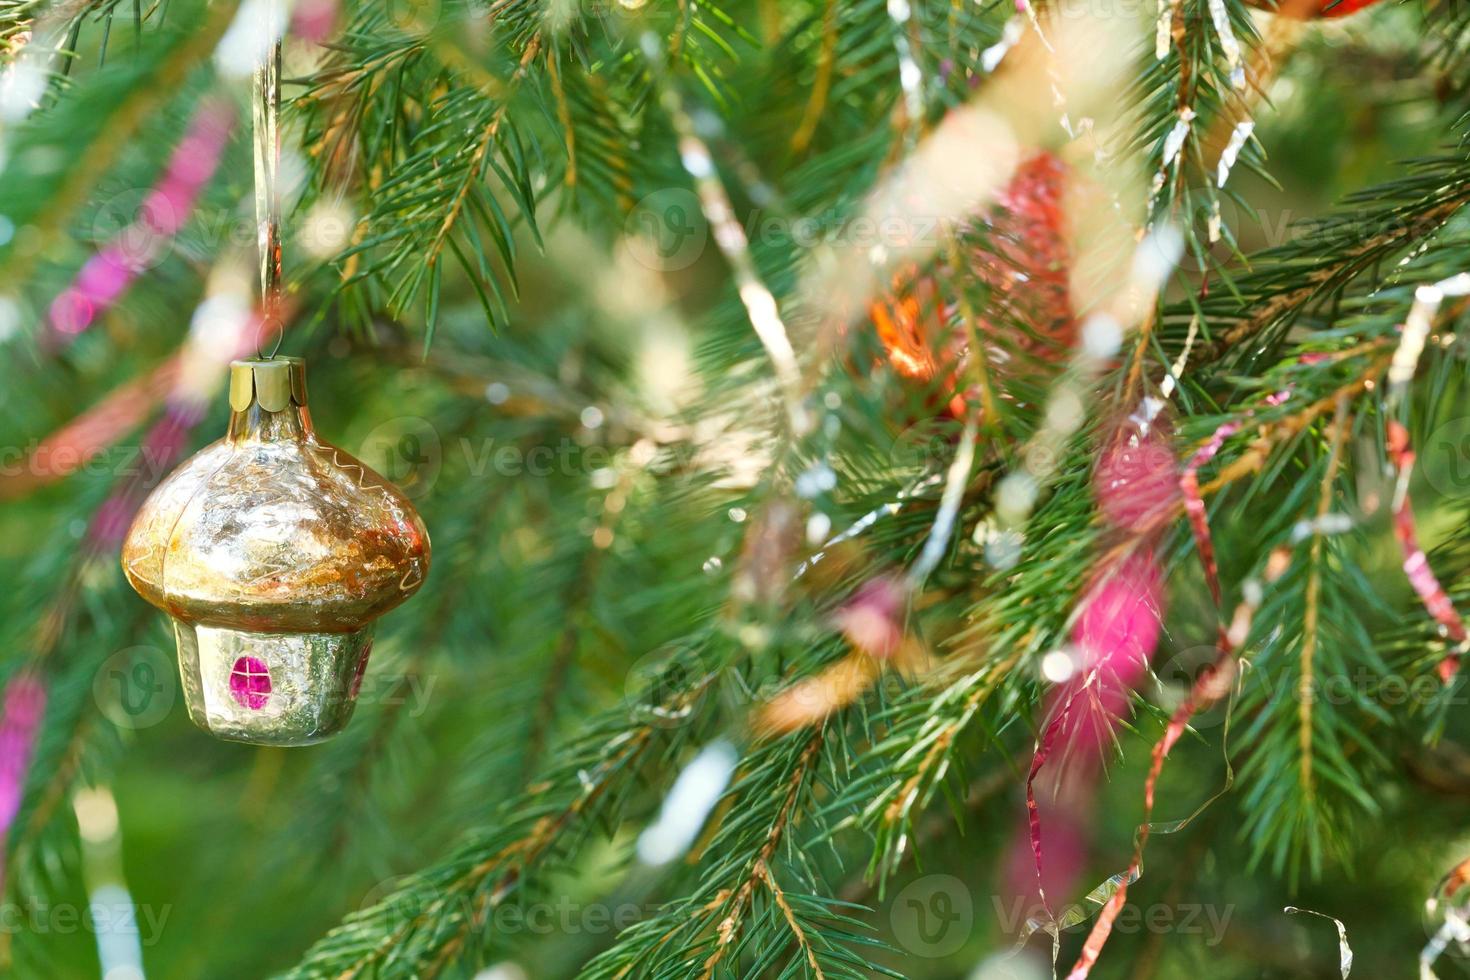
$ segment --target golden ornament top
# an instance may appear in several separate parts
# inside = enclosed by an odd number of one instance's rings
[[[229,399],[232,410],[236,412],[246,412],[254,400],[267,412],[281,412],[291,403],[304,408],[307,402],[304,361],[297,357],[280,356],[267,359],[239,360],[232,362],[230,372]]]

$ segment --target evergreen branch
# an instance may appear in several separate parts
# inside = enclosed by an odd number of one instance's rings
[[[554,646],[553,655],[542,682],[540,696],[533,714],[523,764],[523,776],[529,778],[546,743],[554,721],[558,702],[575,658],[582,626],[576,614],[578,609],[589,600],[594,591],[593,581],[599,573],[606,550],[595,541],[589,543],[580,562],[571,592],[567,599],[565,625]],[[599,526],[600,530],[610,535],[617,516],[604,512],[604,520]]]
[[[851,781],[850,788],[830,808],[836,810],[873,787],[881,789],[864,808],[861,825],[878,837],[874,863],[886,876],[903,855],[890,849],[884,840],[904,840],[914,806],[924,807],[937,784],[930,772],[943,772],[956,737],[975,716],[975,709],[991,694],[996,677],[981,683],[983,669],[935,698],[926,684],[880,719],[889,735],[869,753],[870,761],[888,751],[898,756],[901,768],[880,767]],[[1080,572],[1091,566],[1090,561],[1070,558],[1056,550],[1061,542],[1068,548],[1089,549],[1089,540],[1073,529],[1091,523],[1090,505],[1064,484],[1035,520],[1041,526],[1053,529],[1037,556],[1051,575],[1043,576],[1029,568],[1026,557],[1008,580],[1028,584],[1025,592],[1001,591],[997,605],[982,605],[982,622],[965,642],[1010,652],[994,669],[1003,675],[1012,672],[1023,652],[1051,649],[1080,583]],[[1332,375],[1340,375],[1339,368],[1352,367],[1350,376],[1325,397],[1310,399],[1304,407],[1286,406],[1263,414],[1241,457],[1226,464],[1203,491],[1214,496],[1261,470],[1279,447],[1287,446],[1330,411],[1375,388],[1391,360],[1392,336],[1383,336],[1347,347],[1334,356]],[[1274,392],[1288,384],[1307,386],[1298,374],[1292,382],[1263,383],[1265,391]],[[1161,526],[1174,522],[1181,511],[1168,507],[1159,519]],[[1054,509],[1065,501],[1075,525]],[[1055,572],[1069,572],[1073,584],[1057,583]],[[1067,469],[1086,478],[1086,463],[1079,469]],[[1000,636],[987,635],[998,627]],[[1310,652],[1302,662],[1311,663]]]
[[[572,124],[571,113],[562,79],[557,57],[554,53],[547,61],[547,69],[556,103],[558,120],[564,133],[567,161],[563,181],[567,188],[576,189],[577,178],[576,134]]]
[[[365,289],[397,316],[423,296],[432,314],[444,282],[443,256],[448,251],[480,294],[487,320],[500,327],[508,318],[507,290],[516,291],[518,224],[539,241],[537,210],[546,187],[559,187],[562,203],[620,221],[633,203],[647,161],[662,159],[645,147],[635,156],[629,148],[656,139],[671,145],[672,137],[648,123],[647,83],[632,39],[610,30],[594,41],[589,30],[593,17],[574,17],[565,23],[540,0],[499,0],[490,6],[489,56],[513,59],[502,78],[484,69],[486,52],[468,50],[454,20],[477,16],[472,7],[459,8],[405,38],[384,30],[384,13],[368,7],[355,18],[352,33],[298,103],[328,151],[317,155],[318,186],[327,187],[344,160],[356,154],[372,202],[351,245],[336,257],[342,290]],[[740,33],[731,18],[714,4],[691,3],[678,31],[689,31],[676,64],[691,71],[711,92],[721,92],[716,61],[732,53],[724,32]]]
[[[1255,83],[1247,69],[1258,69],[1261,41],[1244,0],[1174,0],[1169,15],[1169,46],[1140,52],[1143,63],[1135,93],[1137,125],[1130,148],[1144,151],[1154,180],[1149,203],[1149,223],[1172,220],[1179,223],[1188,248],[1203,269],[1221,265],[1209,250],[1222,238],[1233,249],[1234,233],[1220,221],[1220,197],[1227,192],[1215,175],[1217,161],[1209,158],[1212,142],[1207,136],[1217,124],[1234,123],[1249,116],[1247,82]],[[1264,159],[1258,145],[1249,138],[1240,149],[1244,164],[1260,171]]]
[[[606,714],[558,753],[552,776],[529,788],[522,798],[509,804],[497,829],[477,833],[450,858],[420,874],[377,905],[349,917],[308,951],[302,962],[283,976],[304,980],[325,975],[348,978],[401,969],[423,976],[436,976],[466,952],[467,945],[487,921],[487,914],[517,891],[524,891],[557,855],[574,846],[574,840],[646,766],[655,748],[675,735],[687,738],[688,728],[668,732],[653,718],[628,728],[624,710]],[[707,675],[664,705],[664,711],[677,713],[689,709],[715,677]]]
[[[853,977],[870,975],[872,967],[843,945],[866,940],[844,932],[850,922],[832,911],[833,902],[808,896],[799,897],[778,883],[778,855],[784,855],[782,865],[810,882],[813,876],[796,830],[819,787],[819,771],[838,732],[829,724],[766,742],[744,758],[738,778],[717,808],[716,825],[688,861],[697,876],[691,891],[665,906],[654,918],[639,922],[622,933],[615,946],[598,956],[581,974],[588,980],[621,980],[628,977],[682,977],[753,976],[777,965],[785,950],[795,949],[783,976],[802,971],[808,976]]]
[[[818,980],[825,980],[825,976],[806,932],[798,921],[796,915],[770,869],[763,859],[757,863],[757,873],[762,881],[770,891],[773,899],[785,917],[814,977]]]
[[[145,55],[78,82],[58,108],[29,120],[15,136],[17,146],[9,155],[0,186],[0,212],[18,224],[29,224],[36,235],[31,247],[20,251],[12,241],[0,254],[0,276],[7,281],[24,281],[49,246],[138,131],[149,121],[151,113],[176,95],[191,72],[205,61],[234,17],[236,2],[197,4],[192,8],[196,22],[171,26],[150,36]],[[68,148],[62,155],[67,166],[37,168],[35,161],[53,157],[28,151],[47,146]]]
[[[1463,101],[1470,92],[1466,85],[1466,70],[1470,65],[1470,12],[1463,4],[1447,0],[1431,0],[1422,8],[1425,32],[1428,42],[1428,65],[1438,69],[1449,94]]]
[[[1295,438],[1330,410],[1334,410],[1341,400],[1354,398],[1366,391],[1371,391],[1388,367],[1392,354],[1384,354],[1373,361],[1365,371],[1337,389],[1331,394],[1315,401],[1289,416],[1264,423],[1262,434],[1236,459],[1221,469],[1220,474],[1200,488],[1203,494],[1212,494],[1260,470],[1269,459],[1274,448]]]
[[[1405,177],[1351,195],[1329,216],[1301,227],[1293,241],[1251,257],[1249,272],[1233,280],[1231,289],[1170,307],[1165,313],[1169,354],[1181,350],[1185,329],[1197,316],[1206,325],[1208,340],[1197,346],[1196,360],[1207,362],[1241,358],[1243,352],[1258,348],[1262,338],[1282,335],[1311,304],[1340,294],[1363,275],[1412,245],[1430,239],[1470,202],[1470,160],[1457,153],[1414,162]]]
[[[739,935],[743,919],[750,904],[755,887],[769,874],[767,863],[775,854],[789,825],[789,819],[822,746],[824,733],[821,725],[813,729],[788,779],[786,793],[746,878],[740,883],[732,898],[720,904],[729,910],[717,927],[718,941],[715,948],[703,965],[701,976],[705,980],[713,977],[715,969]]]
[[[425,264],[430,267],[437,263],[447,239],[466,204],[472,185],[480,177],[486,158],[505,119],[510,99],[527,76],[530,66],[540,51],[541,40],[538,34],[528,42],[522,52],[518,65],[508,81],[502,99],[492,113],[471,153],[462,178],[449,200],[444,218],[428,249]]]
[[[608,791],[609,783],[593,778],[584,793],[553,816],[538,820],[528,833],[474,864],[454,881],[421,917],[415,918],[387,936],[363,956],[346,965],[340,976],[344,978],[360,975],[370,965],[384,961],[414,928],[427,923],[437,923],[437,917],[448,911],[450,898],[474,895],[472,914],[464,917],[447,939],[439,939],[427,965],[427,975],[436,976],[447,962],[462,949],[468,931],[482,920],[487,905],[503,896],[519,882],[526,866],[534,865],[557,840],[560,833],[572,825]],[[603,771],[608,774],[636,760],[648,746],[650,729],[644,728],[604,764]],[[506,868],[513,861],[521,866]]]
[[[911,839],[914,822],[928,807],[964,748],[962,737],[980,717],[980,711],[1011,675],[1022,656],[1020,647],[1002,659],[985,664],[946,686],[932,681],[912,689],[872,721],[883,734],[866,752],[859,772],[827,807],[834,814],[856,809],[856,815],[834,824],[834,832],[854,823],[874,838],[874,852],[868,868],[881,881],[894,871],[905,856],[904,844]]]

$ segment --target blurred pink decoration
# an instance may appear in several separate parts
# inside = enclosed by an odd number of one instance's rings
[[[124,293],[138,275],[156,261],[167,241],[177,234],[191,212],[201,190],[216,171],[234,125],[235,113],[232,103],[223,99],[208,99],[197,110],[183,139],[174,150],[163,176],[148,195],[134,220],[86,262],[73,283],[54,300],[49,310],[52,329],[62,341],[86,331]]]
[[[337,19],[338,5],[337,0],[298,0],[292,18],[291,32],[306,42],[317,44],[324,42],[333,32]]]
[[[1162,578],[1151,546],[1143,544],[1097,574],[1085,596],[1072,633],[1073,670],[1069,678],[1059,684],[1049,700],[1048,722],[1040,737],[1027,780],[1027,820],[1033,869],[1032,885],[1011,879],[1006,884],[1014,895],[1039,897],[1042,909],[1050,916],[1049,894],[1070,894],[1085,868],[1090,811],[1103,758],[1112,739],[1114,723],[1127,711],[1130,693],[1143,678],[1161,631]],[[1042,832],[1043,809],[1047,809],[1046,822],[1060,829],[1059,839],[1049,838],[1057,855],[1044,859]],[[1060,751],[1061,762],[1042,775],[1043,766]],[[1017,860],[1013,854],[1007,865],[1013,867]]]
[[[903,639],[903,630],[900,621],[906,594],[901,583],[889,577],[880,577],[865,583],[834,615],[834,621],[854,647],[877,659],[886,659],[899,650]]]
[[[65,478],[98,460],[106,449],[142,422],[154,409],[163,393],[177,383],[180,359],[175,355],[149,373],[116,388],[95,405],[43,439],[31,452],[23,465],[16,471],[0,475],[0,501],[18,497],[39,486]]]
[[[93,553],[107,553],[119,548],[138,508],[154,484],[173,467],[186,446],[189,432],[204,415],[203,405],[190,401],[171,400],[163,415],[148,432],[141,447],[141,463],[137,469],[138,477],[120,481],[96,513],[89,528],[86,545]]]
[[[1008,847],[1001,863],[1001,891],[1005,919],[1019,929],[1025,929],[1028,920],[1041,921],[1045,918],[1044,895],[1067,896],[1075,894],[1087,871],[1091,839],[1092,810],[1097,796],[1095,779],[1060,781],[1054,777],[1061,769],[1052,769],[1042,779],[1039,805],[1047,830],[1046,861],[1041,872],[1040,887],[1032,855],[1025,843],[1027,836],[1024,823]]]
[[[1095,666],[1124,680],[1130,690],[1146,671],[1148,659],[1157,643],[1160,632],[1161,576],[1152,549],[1142,548],[1126,556],[1101,574],[1085,600],[1085,606],[1073,629],[1073,640],[1085,670]]]
[[[1180,495],[1178,467],[1166,426],[1159,417],[1162,404],[1146,400],[1123,422],[1106,443],[1094,476],[1094,490],[1102,519],[1114,529],[1135,539],[1135,546],[1095,573],[1073,625],[1070,649],[1054,654],[1070,661],[1048,702],[1047,723],[1038,741],[1026,785],[1030,867],[1026,873],[1026,853],[1017,841],[1005,863],[1005,889],[1014,897],[1039,905],[1039,914],[1017,919],[1024,937],[1053,918],[1048,895],[1070,896],[1086,870],[1091,810],[1095,802],[1097,782],[1116,722],[1128,711],[1131,692],[1142,682],[1161,633],[1162,580],[1152,541],[1176,510]],[[1049,828],[1047,853],[1043,850],[1042,817]],[[1059,762],[1043,773],[1044,766],[1059,752]]]
[[[229,361],[247,354],[259,345],[271,342],[277,332],[266,328],[259,313],[244,313],[235,318],[212,316],[210,323],[223,329],[194,330],[182,349],[145,375],[122,384],[90,408],[40,442],[17,472],[0,474],[0,501],[21,496],[37,487],[64,478],[100,460],[103,453],[150,415],[161,400],[166,400],[167,414],[144,439],[140,462],[154,479],[167,469],[182,447],[186,430],[199,420]]]
[[[0,717],[0,839],[6,835],[20,807],[26,776],[34,746],[35,737],[48,699],[44,687],[30,671],[23,670],[12,677],[5,689],[3,708]]]
[[[1167,426],[1158,416],[1153,404],[1146,402],[1122,424],[1104,450],[1094,474],[1094,487],[1100,511],[1105,520],[1118,529],[1135,533],[1148,533],[1171,516],[1179,497],[1179,473]]]
[[[1073,674],[1052,693],[1048,715],[1052,720],[1046,732],[1047,754],[1061,748],[1067,767],[1084,781],[1095,775],[1112,739],[1114,723],[1127,712],[1130,695],[1143,679],[1160,634],[1161,577],[1153,553],[1147,548],[1131,553],[1100,574],[1086,597],[1072,634]]]

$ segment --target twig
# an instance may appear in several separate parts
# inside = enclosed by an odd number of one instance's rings
[[[756,866],[756,873],[771,891],[773,899],[784,915],[817,980],[825,980],[825,975],[821,969],[813,949],[804,931],[797,920],[793,911],[765,861],[761,859]]]
[[[1300,775],[1302,789],[1309,803],[1314,796],[1313,761],[1313,716],[1315,693],[1314,658],[1318,642],[1319,602],[1321,579],[1321,559],[1324,536],[1322,532],[1323,520],[1330,509],[1346,423],[1347,399],[1339,395],[1332,427],[1333,434],[1329,459],[1323,476],[1314,525],[1305,602],[1298,696]]]
[[[837,28],[839,9],[838,0],[827,0],[823,17],[821,49],[812,91],[804,111],[802,120],[791,140],[790,147],[793,154],[801,154],[810,143],[823,113],[830,90],[838,38]]]

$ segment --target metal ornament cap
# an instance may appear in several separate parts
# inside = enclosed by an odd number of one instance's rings
[[[372,644],[372,622],[411,596],[422,584],[430,562],[430,537],[412,504],[392,483],[315,434],[307,407],[304,364],[298,357],[240,360],[231,365],[229,395],[232,412],[226,436],[185,461],[150,494],[135,519],[122,548],[122,567],[134,590],[173,619],[185,700],[192,720],[222,738],[271,745],[308,745],[338,732],[350,719]]]

